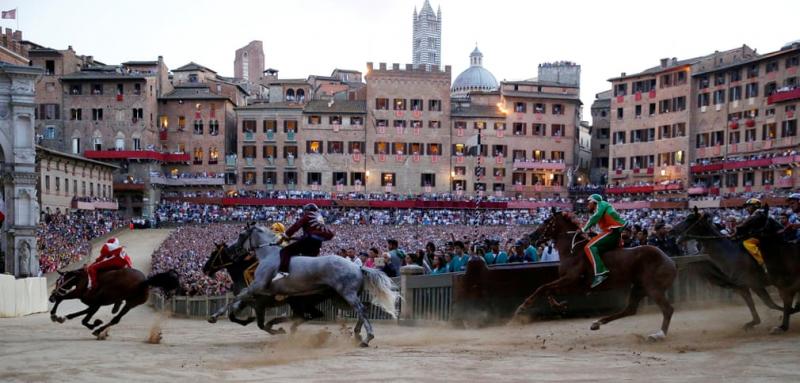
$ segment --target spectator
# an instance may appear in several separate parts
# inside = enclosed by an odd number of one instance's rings
[[[648,244],[657,247],[669,256],[672,257],[679,255],[680,251],[674,239],[668,235],[669,227],[661,221],[655,227],[655,234],[649,237]]]
[[[388,239],[387,241],[388,249],[388,253],[391,257],[391,261],[395,270],[399,270],[404,263],[405,257],[405,252],[399,249],[399,245],[397,240],[393,239]]]
[[[541,262],[559,262],[559,255],[558,251],[554,247],[552,241],[543,249]]]

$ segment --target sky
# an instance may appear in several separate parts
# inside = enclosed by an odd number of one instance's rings
[[[162,54],[169,68],[176,68],[193,60],[226,76],[233,76],[234,51],[253,40],[263,41],[267,67],[279,69],[280,78],[306,78],[309,74],[328,75],[335,67],[365,71],[367,62],[410,63],[412,54],[412,14],[415,6],[420,10],[424,0],[262,0],[258,1],[228,0],[110,1],[0,0],[0,10],[18,8],[19,26],[25,39],[57,50],[72,45],[78,54],[90,55],[109,65],[131,60],[154,60]],[[431,5],[442,10],[442,63],[453,67],[453,79],[469,65],[469,54],[477,43],[484,56],[483,64],[499,80],[517,80],[536,77],[538,63],[564,60],[576,62],[582,66],[581,94],[586,116],[595,94],[611,88],[607,80],[624,72],[633,73],[658,65],[662,57],[688,58],[748,45],[761,53],[775,51],[788,42],[800,39],[800,27],[787,16],[800,14],[800,0],[760,1],[598,1],[432,0]],[[16,28],[16,20],[0,20],[0,26]]]

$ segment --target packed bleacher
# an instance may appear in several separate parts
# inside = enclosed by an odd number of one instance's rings
[[[100,210],[88,211],[79,210],[68,213],[55,212],[57,213],[44,214],[37,228],[37,239],[39,260],[42,273],[53,272],[81,259],[88,255],[91,249],[90,241],[105,235],[116,229],[126,227],[129,222],[119,216],[118,212]]]

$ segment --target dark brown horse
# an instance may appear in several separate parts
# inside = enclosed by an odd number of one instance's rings
[[[673,309],[666,296],[666,292],[672,285],[677,273],[675,262],[658,248],[651,246],[641,246],[633,248],[612,250],[602,255],[603,260],[610,271],[609,278],[602,284],[602,289],[629,288],[629,296],[627,305],[622,311],[595,321],[591,326],[591,330],[598,330],[600,326],[621,318],[635,314],[642,298],[648,296],[659,306],[663,315],[661,330],[647,337],[651,341],[664,339],[668,331]],[[515,314],[516,320],[541,297],[546,297],[551,306],[563,309],[563,303],[557,302],[554,295],[560,292],[574,291],[589,292],[592,275],[592,268],[584,253],[583,248],[590,238],[580,230],[580,225],[572,215],[552,209],[552,215],[529,236],[534,241],[553,239],[560,254],[559,276],[557,280],[541,286],[519,306]]]
[[[690,264],[687,271],[697,274],[706,279],[712,284],[735,291],[743,298],[752,316],[751,321],[745,324],[743,328],[749,330],[760,324],[761,320],[752,298],[751,291],[757,295],[767,307],[777,310],[783,310],[783,308],[775,304],[765,287],[770,284],[763,270],[747,252],[741,244],[734,241],[728,236],[721,233],[715,226],[710,215],[701,212],[696,208],[687,217],[672,228],[672,234],[676,236],[679,242],[688,239],[694,239],[700,243],[709,260]]]
[[[695,209],[687,218],[673,229],[681,237],[687,239],[695,239],[702,244],[717,271],[707,276],[711,282],[733,289],[743,296],[753,316],[753,320],[745,326],[746,330],[761,322],[749,292],[751,288],[768,307],[784,312],[781,325],[771,329],[774,334],[782,333],[788,330],[790,316],[798,310],[792,308],[793,299],[800,291],[800,248],[797,243],[785,241],[782,236],[783,227],[776,221],[768,216],[768,210],[765,206],[766,213],[760,216],[763,222],[755,222],[756,232],[746,233],[737,233],[737,237],[746,238],[756,235],[760,240],[760,246],[769,275],[768,277],[756,262],[746,251],[739,242],[720,232],[713,223],[710,216]],[[772,300],[765,287],[771,283],[778,289],[783,302],[783,307],[777,306]]]
[[[65,319],[71,319],[83,315],[82,324],[93,331],[93,335],[101,339],[105,339],[109,327],[118,323],[124,315],[133,308],[147,302],[150,287],[158,287],[169,293],[179,287],[178,275],[174,270],[154,275],[148,278],[140,271],[132,268],[128,268],[103,272],[98,275],[98,286],[91,290],[87,290],[88,280],[87,274],[83,268],[66,272],[59,272],[60,276],[53,291],[50,296],[50,301],[55,304],[51,311],[51,319],[56,322],[63,323]],[[56,311],[62,300],[78,299],[89,307],[84,310],[62,317],[56,316]],[[101,307],[108,305],[114,305],[113,313],[116,314],[110,322],[104,325],[102,321],[98,319],[90,323],[91,318]]]

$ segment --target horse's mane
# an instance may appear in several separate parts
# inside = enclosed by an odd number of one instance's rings
[[[564,217],[576,227],[581,227],[581,226],[580,222],[575,214],[571,212],[563,212],[560,214]]]

